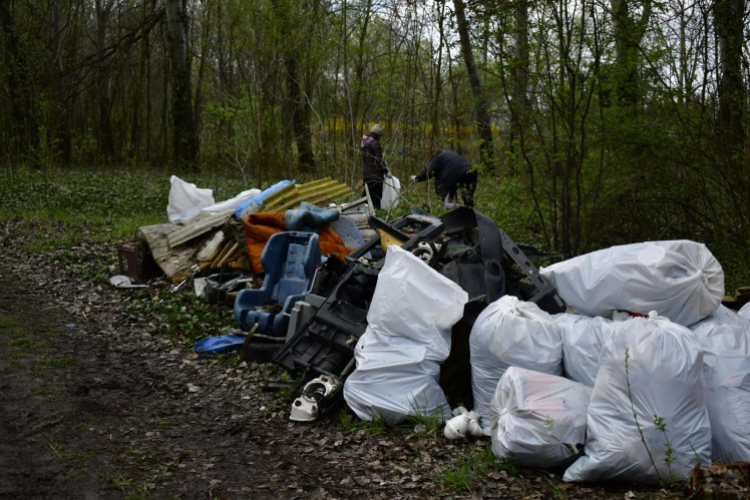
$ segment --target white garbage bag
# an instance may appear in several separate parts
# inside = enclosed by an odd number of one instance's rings
[[[586,453],[568,468],[563,479],[567,481],[599,481],[610,480],[640,483],[674,482],[687,478],[697,463],[709,464],[711,457],[711,429],[705,402],[702,371],[703,353],[699,342],[690,330],[652,313],[648,318],[635,318],[611,324],[611,333],[601,354],[599,368],[588,411]]]
[[[586,421],[591,389],[576,382],[552,375],[511,367],[505,373],[498,384],[490,407],[492,450],[500,458],[515,458],[522,466],[540,468],[558,467],[571,463],[583,448],[586,436]]]
[[[750,322],[722,305],[715,313],[693,327],[693,331],[704,349],[704,373],[706,400],[712,432],[712,459],[727,463],[739,461],[750,461]]]
[[[189,220],[200,213],[203,208],[208,207],[214,204],[213,191],[210,189],[197,188],[195,184],[186,182],[174,175],[170,179],[171,185],[167,210],[169,221],[173,223]]]
[[[249,190],[243,191],[234,197],[223,201],[215,203],[202,209],[203,212],[220,212],[228,210],[236,210],[241,205],[255,196],[260,194],[261,190],[253,188]]]
[[[484,430],[489,430],[489,408],[499,380],[510,366],[514,366],[554,375],[562,375],[562,345],[560,328],[549,314],[543,311],[534,303],[521,301],[514,296],[505,296],[491,304],[478,316],[470,335],[470,356],[472,368],[472,386],[474,398],[474,409],[482,418],[481,422]]]
[[[584,255],[543,268],[539,272],[554,285],[563,300],[578,313],[593,317],[598,316],[611,317],[614,310],[623,310],[643,314],[653,311],[681,325],[691,326],[716,310],[724,295],[724,274],[721,266],[705,245],[686,240],[648,242],[614,247]]]
[[[357,344],[355,351],[356,369],[347,379],[344,388],[344,397],[347,403],[360,418],[367,420],[379,417],[394,425],[408,416],[438,416],[442,421],[450,417],[450,408],[439,384],[440,364],[450,355],[452,326],[462,318],[464,304],[469,301],[467,293],[412,254],[392,245],[388,250],[384,266],[380,273],[368,315],[368,328]]]
[[[398,207],[400,195],[401,185],[399,179],[390,174],[387,174],[384,179],[383,190],[381,200],[381,209],[395,208],[394,209]]]
[[[740,309],[738,313],[741,317],[745,319],[750,320],[750,303],[747,303]]]
[[[586,316],[563,313],[554,316],[555,321],[561,328],[564,372],[566,377],[589,387],[593,387],[596,378],[601,350],[609,334],[608,326],[610,321],[601,317],[590,318]]]

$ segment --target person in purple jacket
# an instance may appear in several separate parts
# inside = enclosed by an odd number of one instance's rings
[[[360,146],[363,157],[363,180],[369,191],[373,204],[375,208],[381,208],[381,201],[383,189],[384,178],[389,172],[384,161],[380,139],[384,133],[383,129],[380,124],[374,125],[369,133],[363,136]]]
[[[428,164],[419,175],[409,177],[411,182],[420,182],[435,178],[435,191],[446,203],[454,201],[459,191],[465,207],[474,208],[474,195],[478,181],[477,174],[471,163],[456,152],[433,150],[428,159]]]

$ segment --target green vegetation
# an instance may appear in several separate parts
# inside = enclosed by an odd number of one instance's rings
[[[482,450],[472,450],[456,465],[445,471],[435,479],[438,484],[449,490],[462,491],[460,490],[471,491],[475,486],[475,481],[477,477],[492,472],[498,473],[503,472],[509,475],[517,475],[520,470],[518,463],[511,459],[500,459],[495,456],[489,446]]]

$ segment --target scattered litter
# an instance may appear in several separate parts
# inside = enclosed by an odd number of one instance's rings
[[[499,381],[490,408],[492,451],[500,458],[514,458],[523,466],[537,468],[551,468],[571,464],[582,450],[585,442],[587,414],[591,390],[583,385],[564,378],[514,367],[510,367]]]
[[[539,272],[553,283],[565,302],[579,314],[608,317],[616,310],[645,314],[654,311],[676,323],[686,326],[691,326],[716,310],[724,295],[724,274],[721,266],[705,245],[685,240],[640,243],[614,247],[584,255],[543,268]]]
[[[489,430],[490,422],[490,405],[499,381],[508,368],[515,366],[553,375],[562,375],[562,344],[560,328],[550,315],[531,302],[524,302],[513,296],[506,296],[489,305],[478,317],[471,332],[470,340],[472,371],[472,384],[474,396],[474,409],[482,418],[482,425],[485,430]]]
[[[691,331],[653,313],[647,318],[632,318],[626,321],[612,323],[612,332],[604,346],[588,412],[588,424],[584,455],[566,470],[564,480],[570,482],[595,482],[609,480],[642,483],[670,483],[686,479],[698,462],[711,463],[711,430],[703,390],[703,354],[699,342]]]
[[[720,460],[726,463],[738,461],[750,461],[750,322],[721,305],[716,312],[693,327],[693,331],[704,349],[704,380],[706,387],[706,403],[712,428],[712,457],[714,461]]]
[[[77,324],[73,323],[69,323],[65,325],[68,328],[76,328],[77,326]]]
[[[187,385],[187,389],[189,393],[196,393],[201,391],[201,388],[198,386],[191,383],[188,383]]]
[[[148,285],[144,284],[139,284],[135,283],[133,279],[129,276],[121,275],[115,275],[110,278],[110,283],[114,286],[118,288],[127,289],[135,289],[148,288]]]
[[[230,199],[221,202],[215,203],[202,209],[203,212],[222,212],[227,210],[236,211],[239,206],[261,193],[261,190],[257,189],[251,189],[249,190],[243,191],[234,197]]]
[[[171,186],[167,211],[169,221],[173,223],[190,220],[198,214],[204,208],[214,205],[213,191],[210,189],[205,189],[197,188],[195,184],[186,182],[174,175],[170,179]]]
[[[443,421],[450,415],[450,408],[438,383],[440,364],[449,356],[451,345],[451,328],[461,317],[469,295],[457,285],[441,275],[411,253],[394,246],[388,250],[384,266],[379,275],[372,303],[367,316],[368,328],[357,344],[355,355],[357,367],[344,385],[344,396],[348,404],[361,419],[368,420],[379,417],[392,424],[396,424],[408,416],[436,417]]]
[[[455,440],[463,438],[469,435],[475,437],[484,437],[485,434],[479,422],[480,418],[479,414],[473,411],[469,412],[462,405],[452,411],[454,417],[447,421],[444,430],[444,436],[449,440]]]

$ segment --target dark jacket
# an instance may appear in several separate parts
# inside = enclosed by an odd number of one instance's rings
[[[428,166],[416,177],[416,181],[421,182],[431,178],[435,179],[437,192],[449,193],[453,192],[463,175],[472,169],[473,165],[467,160],[457,153],[452,151],[443,151],[432,158]]]
[[[363,180],[366,182],[370,181],[383,182],[384,177],[388,170],[383,159],[383,155],[381,146],[377,136],[368,134],[363,137],[360,145],[363,156],[364,167],[363,172]]]

